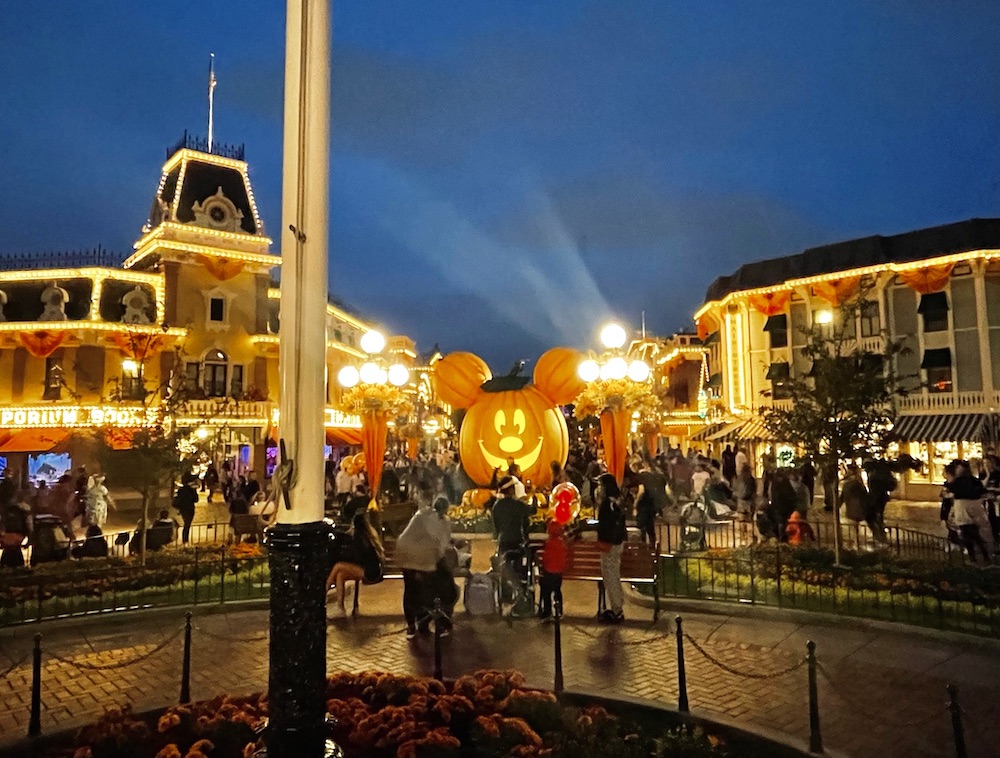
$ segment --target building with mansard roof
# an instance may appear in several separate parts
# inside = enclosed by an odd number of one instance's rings
[[[715,446],[733,442],[758,449],[782,446],[769,438],[758,417],[761,407],[784,402],[781,384],[790,377],[809,373],[802,351],[808,328],[835,317],[838,303],[860,292],[864,295],[854,326],[858,343],[865,349],[881,353],[884,339],[901,340],[907,349],[896,358],[898,376],[910,377],[907,395],[896,399],[894,432],[901,452],[921,460],[922,470],[907,476],[903,492],[915,499],[936,499],[944,464],[956,458],[976,458],[997,449],[1000,427],[1000,219],[975,219],[891,236],[875,236],[814,248],[792,256],[746,264],[731,275],[721,276],[709,287],[704,305],[695,313],[699,334],[707,350],[708,369],[704,387],[718,403],[706,426],[691,437],[694,445]]]
[[[58,458],[57,467],[87,463],[87,441],[100,429],[117,429],[114,444],[128,446],[129,431],[148,423],[150,391],[172,380],[186,386],[178,423],[204,439],[216,440],[218,455],[263,473],[277,419],[279,383],[278,362],[280,292],[271,275],[281,266],[258,212],[242,147],[209,146],[187,135],[167,153],[149,215],[133,251],[124,261],[102,249],[89,253],[9,256],[0,260],[0,402],[0,462],[23,477],[36,476],[41,466]],[[359,347],[361,336],[375,325],[332,300],[327,309],[327,376],[335,379],[340,366],[366,357]],[[325,416],[329,443],[359,444],[360,420],[337,409],[340,389],[329,379]],[[403,335],[388,338],[388,352],[411,367],[416,360],[415,344]],[[414,392],[423,380],[414,375]]]

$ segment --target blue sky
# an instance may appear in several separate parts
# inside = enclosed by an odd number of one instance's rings
[[[768,3],[667,2],[660,0],[497,0],[487,3],[398,0],[343,0],[334,4],[330,291],[388,328],[415,336],[420,346],[477,351],[501,372],[516,358],[533,359],[553,344],[593,345],[597,325],[613,315],[636,328],[644,310],[648,329],[664,334],[687,326],[711,279],[751,260],[869,234],[888,234],[1000,212],[1000,3],[974,0],[774,0]],[[5,4],[0,13],[0,139],[5,147],[0,192],[0,254],[106,246],[126,253],[145,220],[166,148],[186,129],[205,133],[207,53],[217,53],[216,136],[222,142],[245,142],[258,201],[269,231],[280,229],[283,2],[156,2],[51,0]]]

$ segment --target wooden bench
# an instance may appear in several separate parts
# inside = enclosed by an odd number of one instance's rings
[[[230,526],[233,540],[238,543],[243,541],[244,536],[255,538],[258,543],[262,543],[264,523],[260,516],[255,514],[236,514],[231,517]]]
[[[624,542],[622,551],[620,576],[622,581],[637,584],[651,584],[653,589],[654,607],[654,621],[658,619],[660,609],[659,592],[659,545],[640,542]],[[603,554],[599,549],[597,542],[576,540],[567,544],[567,561],[562,580],[596,581],[598,588],[597,615],[606,611],[606,595],[601,570],[601,558]],[[529,545],[533,581],[537,581],[541,570],[541,558],[545,540],[532,540]]]
[[[386,540],[382,542],[385,556],[385,561],[383,567],[383,580],[399,579],[403,578],[402,571],[395,563],[394,559],[395,547],[395,540]],[[363,580],[356,580],[352,610],[352,615],[357,616],[359,609],[359,604],[360,588],[363,584]]]

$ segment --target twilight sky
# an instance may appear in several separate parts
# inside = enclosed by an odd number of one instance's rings
[[[660,334],[688,327],[710,281],[744,262],[871,234],[888,234],[1000,212],[1000,4],[993,0],[777,0],[765,3],[645,0],[338,0],[334,1],[330,269],[331,292],[386,328],[416,337],[419,347],[477,351],[501,374],[516,357],[532,360],[551,345],[593,346],[598,324],[613,316]],[[284,2],[275,0],[250,3],[112,0],[6,2],[0,10],[0,167],[0,255],[105,246],[126,254],[146,219],[165,151],[186,129],[205,134],[207,53],[217,53],[216,139],[245,144],[257,200],[272,238],[280,227]]]

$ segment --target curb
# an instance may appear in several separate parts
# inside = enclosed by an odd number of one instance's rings
[[[792,621],[804,626],[808,625],[847,628],[921,638],[940,642],[959,643],[995,652],[1000,651],[1000,640],[962,632],[942,630],[896,622],[836,614],[722,600],[703,600],[660,596],[660,617],[669,612],[680,611],[709,615],[779,621]],[[628,600],[641,607],[653,609],[654,605],[653,599],[639,592],[631,585],[626,585],[625,590]]]

